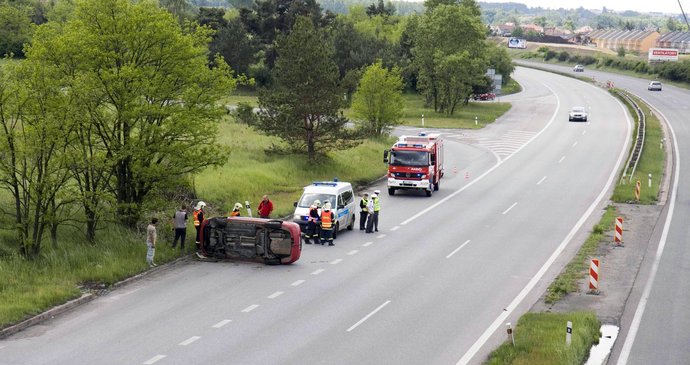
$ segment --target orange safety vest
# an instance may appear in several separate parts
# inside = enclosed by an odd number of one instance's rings
[[[233,210],[230,214],[230,216],[240,216],[240,212],[239,211],[235,211]]]
[[[326,212],[324,210],[321,215],[321,228],[324,229],[331,229],[333,225],[331,212],[330,211]]]
[[[201,210],[194,210],[193,215],[194,221],[194,226],[196,227],[200,226],[199,215],[200,212],[201,214]]]

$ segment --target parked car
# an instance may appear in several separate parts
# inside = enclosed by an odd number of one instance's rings
[[[578,106],[574,106],[576,107],[572,107],[570,112],[569,113],[569,121],[584,121],[586,122],[588,117],[587,113],[584,107]]]
[[[575,65],[573,69],[574,72],[583,72],[584,70],[584,66],[579,64],[577,65]]]
[[[217,217],[203,220],[201,228],[200,258],[233,259],[260,261],[270,265],[293,263],[299,259],[301,252],[302,240],[299,225],[293,222],[271,219],[244,217]]]
[[[473,95],[473,99],[476,100],[486,101],[490,100],[494,100],[496,96],[496,94],[492,93],[483,93],[481,94],[477,94]]]
[[[662,86],[661,82],[657,81],[651,81],[648,86],[648,90],[653,91],[660,91],[662,90]]]

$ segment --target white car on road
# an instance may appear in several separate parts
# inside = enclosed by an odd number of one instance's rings
[[[584,107],[578,106],[576,106],[571,108],[571,110],[569,114],[569,121],[587,121],[588,115]]]

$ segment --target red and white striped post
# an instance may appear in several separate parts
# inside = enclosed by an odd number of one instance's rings
[[[588,294],[592,294],[599,295],[599,259],[591,259],[590,271],[589,290]]]
[[[641,200],[640,199],[640,196],[641,184],[639,180],[636,181],[635,196],[637,201]]]
[[[616,247],[622,247],[623,245],[622,237],[623,229],[623,218],[621,217],[617,217],[615,223],[614,242]]]

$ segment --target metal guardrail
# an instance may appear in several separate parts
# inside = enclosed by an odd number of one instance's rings
[[[630,155],[623,171],[623,174],[621,178],[621,183],[625,183],[626,178],[632,177],[635,173],[644,144],[646,127],[646,119],[645,115],[635,101],[630,97],[628,93],[621,91],[621,95],[631,104],[637,115],[638,125],[636,139],[633,151]]]

